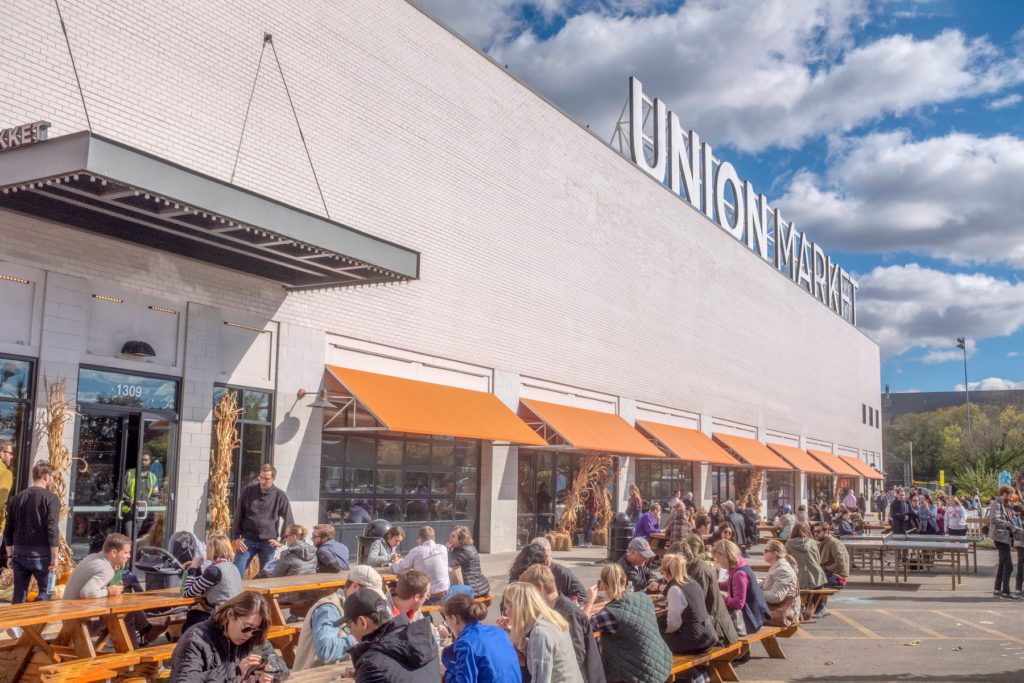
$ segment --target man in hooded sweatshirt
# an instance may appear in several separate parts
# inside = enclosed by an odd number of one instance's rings
[[[362,588],[345,598],[343,609],[344,617],[337,625],[347,624],[357,643],[350,652],[355,671],[355,683],[437,683],[441,678],[438,649],[429,618],[411,622],[403,616],[392,618],[388,606],[380,595],[370,589]]]
[[[348,561],[350,556],[349,549],[343,544],[336,540],[336,531],[334,526],[329,524],[318,524],[313,527],[311,540],[316,550],[316,573],[336,573],[350,569]]]

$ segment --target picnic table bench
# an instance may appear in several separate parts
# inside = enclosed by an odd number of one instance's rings
[[[800,594],[802,614],[811,614],[813,619],[813,614],[818,608],[826,605],[829,597],[839,591],[839,589],[832,589],[821,588],[817,589],[801,589]]]
[[[782,659],[786,658],[785,654],[778,642],[778,638],[791,638],[799,629],[799,624],[794,624],[788,627],[764,626],[754,634],[743,636],[739,639],[744,647],[744,654],[750,650],[750,645],[759,641],[764,647],[769,658]]]
[[[738,679],[731,662],[742,655],[743,644],[738,641],[730,646],[716,648],[702,654],[688,655],[673,655],[670,680],[676,680],[677,675],[690,671],[699,666],[705,666],[712,683],[719,683],[723,681],[737,681]]]

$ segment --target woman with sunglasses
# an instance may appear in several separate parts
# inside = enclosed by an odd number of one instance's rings
[[[287,678],[288,668],[267,640],[267,630],[270,624],[269,606],[265,598],[257,592],[245,591],[219,605],[211,617],[185,631],[174,650],[171,665],[170,682],[175,683],[189,683],[200,680],[211,683],[226,683],[239,681],[269,683]]]

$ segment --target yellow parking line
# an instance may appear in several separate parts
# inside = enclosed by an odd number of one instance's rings
[[[897,620],[912,628],[923,632],[933,638],[940,639],[949,639],[949,636],[933,630],[912,621],[887,612],[886,610],[876,610],[879,614],[886,615],[893,619]]]
[[[797,631],[795,635],[796,637],[809,639],[813,639],[816,637],[811,634],[804,628],[801,626]]]
[[[966,620],[957,620],[963,624],[1005,640],[1012,641],[1017,643],[1024,644],[1024,640],[1007,634],[992,628]],[[932,613],[947,619],[956,620],[953,616],[943,611],[935,610],[930,610]]]
[[[881,636],[857,622],[843,613],[833,608],[829,610],[830,614],[835,616],[849,625],[853,627],[861,633],[871,639],[881,639]]]

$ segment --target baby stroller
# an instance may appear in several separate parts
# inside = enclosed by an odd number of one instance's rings
[[[205,546],[194,533],[187,531],[179,531],[171,535],[167,549],[151,546],[141,546],[136,557],[135,569],[143,574],[146,590],[155,590],[178,587],[181,583],[181,578],[185,570],[185,565],[191,561],[193,557],[205,555]]]

